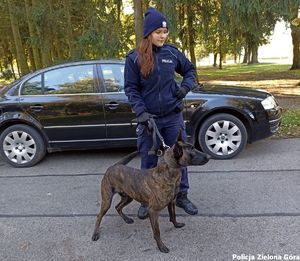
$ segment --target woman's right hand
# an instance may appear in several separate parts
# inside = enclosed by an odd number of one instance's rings
[[[145,123],[149,120],[151,119],[149,118],[155,118],[156,116],[151,114],[147,112],[143,112],[140,116],[137,117],[137,122],[140,123]]]

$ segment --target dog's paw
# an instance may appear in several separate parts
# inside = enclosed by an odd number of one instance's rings
[[[185,223],[181,223],[177,222],[175,223],[174,224],[175,228],[181,228],[185,226]]]
[[[92,241],[97,241],[99,238],[99,233],[94,233],[92,237]]]
[[[158,246],[159,250],[163,253],[168,253],[169,251],[169,249],[163,244]]]
[[[134,223],[134,220],[132,218],[127,217],[123,220],[128,224],[130,224]]]

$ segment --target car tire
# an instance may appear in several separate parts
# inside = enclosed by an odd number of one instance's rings
[[[219,159],[229,159],[234,157],[240,153],[245,147],[248,139],[247,135],[247,131],[244,124],[236,117],[230,114],[221,113],[212,116],[205,120],[205,122],[201,124],[200,129],[198,134],[198,138],[199,144],[203,151],[208,154],[214,158]]]
[[[11,165],[15,167],[30,167],[36,164],[45,156],[46,152],[46,148],[45,143],[42,137],[38,131],[31,127],[23,124],[17,124],[7,128],[1,133],[0,138],[0,154],[3,159]]]

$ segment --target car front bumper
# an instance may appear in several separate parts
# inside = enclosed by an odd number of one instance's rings
[[[270,127],[270,132],[273,134],[277,132],[278,131],[281,124],[282,110],[283,109],[279,106],[278,106],[275,108],[267,111]]]
[[[253,128],[252,135],[248,138],[251,138],[247,141],[250,143],[273,135],[274,134],[278,131],[281,124],[282,112],[282,108],[279,106],[275,107],[275,108],[258,112],[257,111],[255,115],[255,119],[253,122]]]

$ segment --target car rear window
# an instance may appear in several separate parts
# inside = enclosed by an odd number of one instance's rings
[[[23,85],[21,93],[23,95],[41,95],[64,94],[91,93],[95,93],[96,91],[94,78],[93,65],[82,65],[70,66],[51,70],[40,74],[26,81]]]
[[[94,84],[94,80],[93,65],[82,65],[78,66],[71,66],[54,70],[49,71],[44,74],[44,89],[45,94],[62,94],[85,93],[94,93],[95,91]]]

